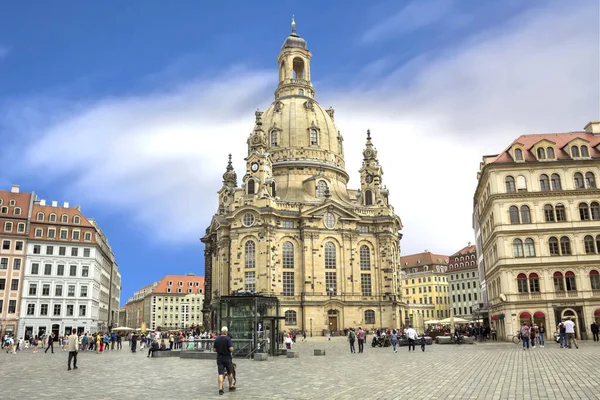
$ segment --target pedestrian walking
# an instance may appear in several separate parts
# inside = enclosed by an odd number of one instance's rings
[[[532,349],[535,349],[536,330],[536,329],[534,324],[532,324],[532,325],[530,328],[530,341]]]
[[[68,353],[69,351],[68,358],[68,370],[71,371],[71,362],[73,362],[73,369],[78,369],[77,364],[77,356],[79,348],[79,338],[75,330],[73,330],[67,340],[68,342],[67,347]]]
[[[390,340],[393,348],[393,352],[396,353],[397,353],[397,345],[398,341],[397,334],[396,330],[393,330],[390,335]]]
[[[136,352],[137,344],[137,334],[135,333],[133,333],[131,337],[131,349],[132,353],[134,353]]]
[[[359,353],[363,353],[364,349],[364,343],[366,335],[365,331],[361,329],[363,328],[361,327],[358,328],[357,337],[358,343]]]
[[[424,332],[421,336],[420,340],[420,344],[422,352],[426,351],[425,350],[426,344],[426,340]]]
[[[348,340],[350,345],[350,349],[351,353],[356,353],[355,346],[356,335],[353,328],[351,328],[348,333]]]
[[[120,350],[122,349],[122,336],[121,334],[117,334],[116,337],[117,345],[117,349]]]
[[[51,349],[51,353],[54,353],[54,350],[53,345],[55,336],[53,332],[48,336],[48,345],[45,350],[45,353],[47,353],[48,349]]]
[[[572,343],[573,343],[576,348],[578,349],[578,345],[575,338],[575,323],[570,319],[572,318],[568,318],[565,322],[564,324],[567,337],[568,348],[572,348],[571,342]]]
[[[409,325],[409,327],[406,331],[406,335],[408,340],[408,351],[410,352],[412,346],[412,350],[415,351],[415,342],[418,336],[416,331],[412,328],[412,325]]]
[[[566,347],[566,331],[565,326],[563,322],[562,322],[558,324],[559,334],[559,340],[560,348],[562,348]]]
[[[526,323],[524,322],[521,328],[520,333],[523,345],[523,349],[524,351],[529,349],[529,343],[530,329]]]
[[[213,351],[217,352],[218,382],[220,396],[224,394],[223,386],[225,372],[227,374],[229,385],[229,391],[234,391],[235,387],[233,384],[233,364],[232,360],[233,344],[230,337],[228,335],[228,328],[224,325],[221,329],[221,335],[217,338],[215,340],[213,344]]]
[[[538,332],[538,342],[541,348],[544,348],[545,344],[545,328],[543,323],[539,325]]]
[[[599,341],[599,337],[600,327],[596,321],[594,321],[591,325],[591,330],[593,337],[594,342],[595,342]]]

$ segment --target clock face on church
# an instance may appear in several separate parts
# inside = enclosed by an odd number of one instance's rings
[[[258,171],[259,167],[259,164],[256,162],[255,162],[251,164],[251,168],[252,172],[254,172]]]

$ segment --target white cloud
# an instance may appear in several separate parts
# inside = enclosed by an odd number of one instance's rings
[[[386,36],[398,36],[402,34],[423,28],[440,21],[444,16],[448,14],[453,7],[453,1],[449,0],[429,0],[424,2],[416,0],[406,5],[402,10],[382,21],[377,21],[372,28],[366,31],[362,36],[362,42],[369,43],[383,38]]]
[[[317,87],[324,105],[335,104],[337,124],[345,138],[347,170],[353,177],[350,187],[355,187],[367,128],[371,128],[385,173],[384,181],[391,190],[391,200],[404,223],[403,253],[407,254],[428,248],[432,251],[450,253],[472,241],[471,219],[472,199],[479,162],[483,154],[498,153],[521,133],[580,129],[587,121],[598,117],[598,81],[597,34],[589,4],[575,8],[570,4],[564,8],[525,14],[510,22],[507,27],[482,34],[442,54],[424,55],[393,74],[377,86],[352,92]],[[149,228],[149,236],[195,244],[216,209],[216,195],[229,151],[234,154],[238,175],[242,175],[247,136],[253,127],[253,109],[264,109],[271,100],[275,71],[257,71],[223,75],[177,87],[167,92],[156,92],[137,97],[110,99],[81,106],[69,117],[56,120],[38,132],[27,148],[25,170],[33,174],[42,169],[51,177],[72,177],[69,192],[86,202],[126,211]],[[362,71],[379,71],[388,64],[383,58]]]

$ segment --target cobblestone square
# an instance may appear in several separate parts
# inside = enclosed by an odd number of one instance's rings
[[[46,398],[51,399],[176,399],[225,398],[248,399],[415,399],[600,399],[600,344],[589,341],[580,343],[580,349],[561,349],[554,345],[523,351],[519,344],[489,343],[462,346],[446,345],[429,345],[424,353],[419,349],[409,353],[406,347],[401,347],[395,355],[390,348],[366,348],[364,354],[351,354],[344,339],[313,338],[296,344],[301,357],[293,359],[278,357],[261,362],[237,358],[237,391],[218,396],[215,361],[209,360],[191,360],[175,358],[147,358],[144,351],[133,354],[127,349],[102,354],[79,352],[79,370],[67,371],[67,353],[57,348],[54,354],[23,352],[13,355],[0,352],[0,374],[6,399]],[[312,356],[315,348],[326,349],[326,356]]]

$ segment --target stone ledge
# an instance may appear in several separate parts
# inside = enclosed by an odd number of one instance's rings
[[[180,357],[180,358],[185,359],[199,359],[216,360],[217,356],[217,352],[202,352],[188,351],[184,351],[186,352],[181,352]]]
[[[180,357],[180,351],[157,351],[152,354],[153,359],[155,357],[161,358],[166,357]]]
[[[325,356],[326,354],[326,353],[325,349],[314,349],[314,356]]]
[[[287,358],[299,358],[299,352],[295,350],[287,350]]]

